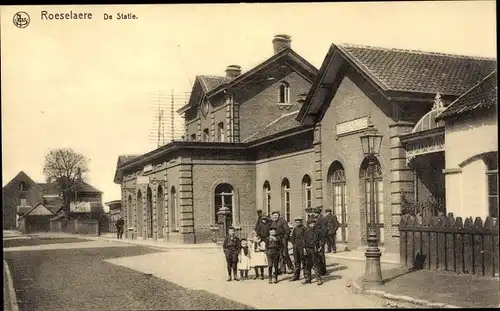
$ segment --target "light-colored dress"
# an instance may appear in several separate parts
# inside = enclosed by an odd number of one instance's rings
[[[268,266],[268,263],[266,253],[265,251],[266,249],[264,240],[259,242],[252,242],[251,244],[250,251],[251,259],[250,263],[251,267]],[[255,249],[255,244],[258,243],[257,248],[257,252]]]
[[[249,270],[250,268],[250,250],[249,248],[248,255],[249,256],[245,255],[245,254],[243,249],[241,249],[238,256],[237,269],[240,270]]]

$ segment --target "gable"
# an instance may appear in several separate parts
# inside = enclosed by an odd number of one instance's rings
[[[29,215],[32,216],[39,215],[51,215],[49,216],[55,215],[54,213],[42,204],[39,204],[36,206],[30,211],[25,215]]]
[[[22,171],[20,171],[17,175],[8,182],[3,188],[4,189],[8,189],[12,187],[18,188],[19,187],[19,183],[23,181],[26,183],[28,187],[32,187],[37,185],[27,174]]]
[[[443,99],[449,100],[457,97],[463,89],[468,89],[493,70],[497,62],[493,59],[479,58],[468,56],[439,54],[438,53],[346,45],[338,45],[332,44],[315,79],[297,119],[302,122],[317,120],[317,115],[338,85],[342,70],[347,67],[358,72],[382,96],[389,100],[423,102],[432,103],[434,95],[438,92],[443,95]]]

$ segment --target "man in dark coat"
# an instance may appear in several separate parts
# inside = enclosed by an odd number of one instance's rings
[[[255,231],[258,236],[263,240],[266,240],[269,235],[269,229],[271,225],[271,223],[268,217],[264,215],[264,216],[261,217],[260,220],[259,224],[256,225]]]
[[[321,277],[320,256],[321,249],[323,244],[321,231],[320,233],[319,228],[320,227],[316,227],[316,219],[312,216],[308,221],[308,227],[305,231],[304,240],[305,265],[304,274],[305,279],[303,284],[311,283],[311,269],[315,269],[314,270],[317,280],[317,285],[322,285],[323,281]]]
[[[263,215],[262,212],[262,210],[258,210],[256,211],[257,215],[257,220],[255,225],[254,230],[257,231],[257,227],[259,224]]]
[[[266,253],[268,262],[268,266],[269,284],[273,283],[273,277],[274,279],[274,283],[278,282],[279,259],[281,252],[282,242],[280,238],[277,234],[277,228],[272,225],[269,229],[270,234],[266,241]]]
[[[327,209],[325,210],[326,214],[325,218],[326,220],[328,229],[326,239],[327,247],[327,251],[330,252],[336,253],[336,233],[339,227],[339,223],[337,218],[335,214],[334,216],[331,209]]]
[[[124,226],[125,224],[123,218],[124,217],[119,217],[121,218],[117,220],[115,225],[117,230],[117,239],[122,239],[123,234],[124,230]]]
[[[328,230],[328,226],[327,221],[321,212],[322,212],[322,206],[321,208],[320,206],[313,209],[313,212],[316,218],[317,222],[317,226],[322,236],[321,240],[323,244],[321,245],[320,260],[320,267],[321,267],[320,271],[321,275],[326,275],[327,273],[326,265],[325,248],[326,238]]]
[[[309,207],[305,209],[306,215],[307,216],[306,223],[313,215],[313,208],[311,207]]]
[[[290,239],[291,230],[287,222],[281,217],[279,211],[274,211],[271,215],[272,219],[270,225],[276,227],[277,232],[276,233],[277,237],[281,240],[283,244],[281,250],[280,258],[281,268],[281,273],[287,273],[287,266],[289,270],[288,274],[289,273],[293,273],[294,267],[289,255],[288,243]]]
[[[295,269],[295,276],[289,281],[296,281],[300,279],[301,265],[305,274],[305,269],[304,246],[304,238],[305,234],[306,226],[303,225],[303,217],[295,217],[294,219],[296,224],[292,231],[291,238],[291,242],[293,246],[293,253]]]
[[[228,277],[227,282],[232,280],[231,276],[231,272],[233,272],[233,276],[235,281],[239,281],[237,274],[237,269],[238,255],[240,248],[240,242],[239,238],[235,234],[235,227],[229,227],[228,232],[223,243],[223,250],[225,255],[227,266]]]

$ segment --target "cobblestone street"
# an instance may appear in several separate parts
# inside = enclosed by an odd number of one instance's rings
[[[68,244],[68,239],[53,239],[50,246],[54,249],[30,250],[26,248],[14,252],[15,248],[4,248],[4,257],[10,267],[19,305],[20,311],[57,310],[161,310],[198,309],[249,309],[245,305],[201,291],[186,289],[172,283],[141,272],[108,263],[103,260],[107,259],[145,255],[157,252],[151,249],[103,241],[87,242],[80,240]],[[42,244],[49,246],[46,239],[24,239],[15,241],[15,246]],[[87,247],[88,242],[96,246],[91,248]],[[56,249],[64,245],[65,249]]]

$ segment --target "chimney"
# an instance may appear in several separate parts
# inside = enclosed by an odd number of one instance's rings
[[[231,65],[227,66],[225,71],[226,73],[226,77],[233,78],[238,76],[241,75],[241,66],[237,65]]]
[[[20,206],[24,207],[27,206],[27,201],[24,197],[23,199],[22,197]]]
[[[291,36],[284,34],[279,34],[275,35],[272,41],[274,50],[274,54],[276,54],[287,48],[291,48]]]
[[[79,166],[77,169],[76,178],[76,180],[80,180],[81,182],[82,178],[81,169]]]

